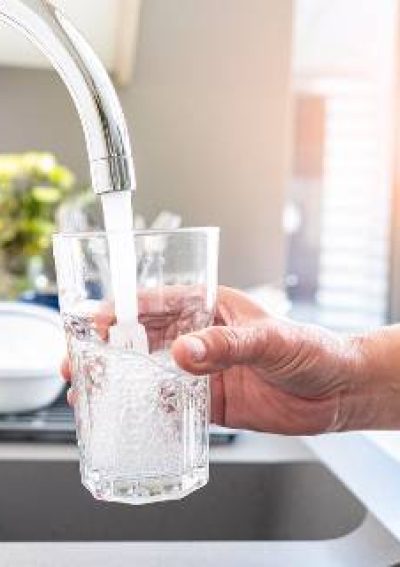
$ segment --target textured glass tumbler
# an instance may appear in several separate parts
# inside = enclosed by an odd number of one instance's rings
[[[179,369],[170,355],[171,344],[179,335],[198,330],[213,323],[216,299],[219,230],[215,228],[195,228],[172,231],[148,231],[117,234],[122,246],[125,238],[135,239],[136,258],[125,255],[124,262],[135,264],[137,276],[137,299],[139,319],[145,330],[149,347],[149,354],[117,346],[110,339],[115,321],[113,286],[110,265],[109,242],[106,233],[62,234],[54,236],[54,251],[61,309],[71,364],[73,397],[82,482],[97,499],[137,504],[182,498],[208,482],[208,456],[209,386],[207,377],[195,377]]]

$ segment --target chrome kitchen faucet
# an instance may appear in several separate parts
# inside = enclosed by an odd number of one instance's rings
[[[44,0],[0,0],[0,19],[21,31],[46,55],[63,80],[74,101],[84,131],[90,165],[93,189],[98,194],[115,191],[135,190],[135,178],[131,148],[126,124],[116,92],[107,73],[99,59],[87,42],[58,8]]]

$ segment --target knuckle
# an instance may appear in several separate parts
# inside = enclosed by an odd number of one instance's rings
[[[260,329],[256,327],[231,327],[216,327],[213,338],[214,346],[213,350],[217,355],[219,359],[225,362],[231,361],[236,363],[251,362],[252,359],[256,360],[262,356],[265,349],[265,333]]]
[[[232,327],[215,327],[214,335],[213,340],[217,346],[217,350],[218,354],[221,359],[226,360],[237,357],[240,352],[240,346],[241,342],[238,330]]]

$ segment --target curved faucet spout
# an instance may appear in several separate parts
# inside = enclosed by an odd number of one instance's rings
[[[93,189],[98,194],[114,191],[135,190],[135,179],[132,156],[127,128],[120,104],[114,88],[101,62],[83,37],[58,9],[45,0],[0,0],[0,19],[23,32],[48,58],[63,80],[74,101],[84,131],[90,165]]]

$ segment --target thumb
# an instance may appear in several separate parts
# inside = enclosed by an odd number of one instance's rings
[[[268,327],[244,327],[214,326],[195,333],[179,337],[172,346],[172,353],[177,363],[185,370],[193,374],[209,374],[239,364],[255,364],[268,358],[267,351],[271,351],[269,344],[272,337]]]

